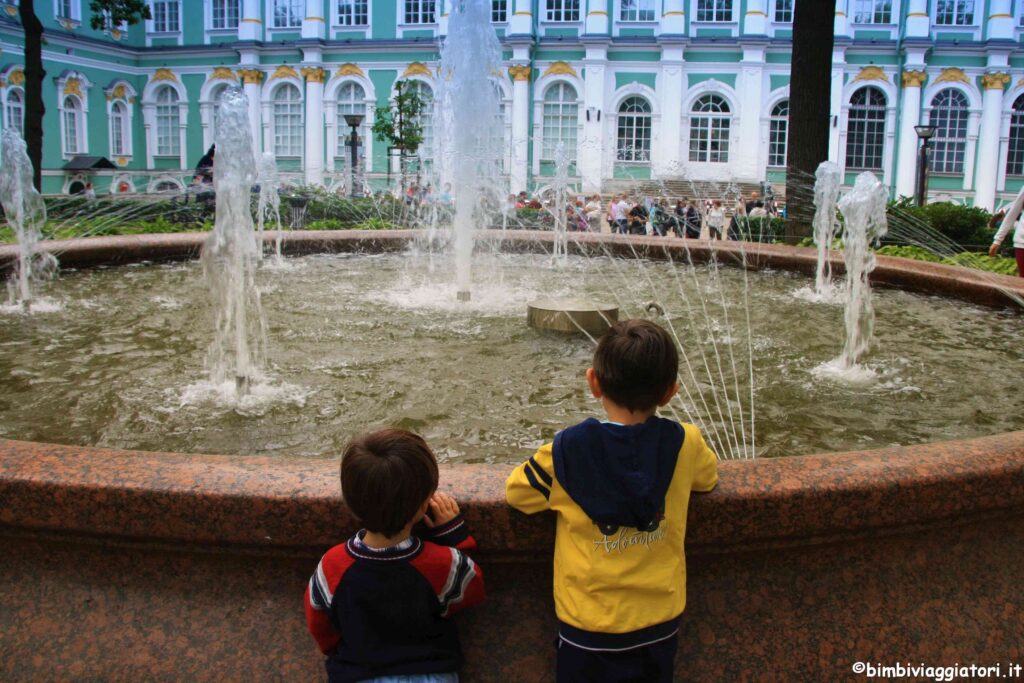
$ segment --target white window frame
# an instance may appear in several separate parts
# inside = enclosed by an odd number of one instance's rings
[[[305,0],[267,0],[266,13],[267,20],[266,24],[268,29],[272,31],[292,32],[301,31],[302,24],[306,14]],[[277,16],[275,10],[279,3],[295,4],[298,5],[298,25],[290,25],[280,26],[275,23]]]
[[[421,79],[411,79],[406,79],[406,83],[415,83],[418,91],[426,87],[430,92],[429,97],[425,98],[425,105],[419,118],[423,128],[423,140],[416,153],[421,165],[433,164],[435,160],[435,146],[438,136],[438,123],[435,110],[437,93],[436,88],[433,84]]]
[[[852,23],[857,26],[876,26],[889,27],[894,25],[898,22],[900,9],[897,0],[852,0],[850,11]],[[887,3],[889,6],[889,20],[880,22],[875,20],[878,10],[878,5]],[[870,16],[870,21],[858,21],[858,17],[864,17],[867,12]]]
[[[793,21],[793,15],[795,11],[795,0],[774,0],[772,7],[772,12],[771,19],[772,23],[780,25],[791,25]],[[780,6],[784,1],[788,1],[790,3],[789,12],[790,18],[787,20],[781,20],[778,18],[780,10]]]
[[[345,0],[329,0],[331,9],[332,25],[335,29],[344,30],[354,29],[367,30],[371,27],[372,11],[372,0],[347,0],[351,4],[361,3],[366,5],[365,23],[342,23],[342,18],[340,10],[340,3]]]
[[[959,13],[956,8],[956,3],[959,1],[971,2],[973,7],[972,12],[972,23],[966,23],[939,23],[939,2],[947,0],[933,0],[931,14],[931,18],[933,27],[940,30],[974,30],[980,28],[980,14],[984,14],[984,0],[948,0],[954,3],[954,18],[959,17]]]
[[[736,15],[739,9],[738,4],[738,0],[693,0],[693,23],[702,25],[715,24],[731,24],[736,23]],[[701,2],[713,3],[712,12],[714,18],[708,19],[700,19],[700,6]],[[727,18],[718,18],[718,13],[722,11],[720,6],[729,3],[729,14]]]
[[[397,0],[397,19],[398,26],[408,28],[433,27],[437,25],[440,0]],[[406,8],[411,3],[415,3],[420,8],[413,14],[421,18],[426,18],[426,13],[425,6],[431,2],[433,5],[433,13],[430,21],[415,21],[411,22],[407,21],[407,15]]]
[[[515,0],[491,0],[491,24],[507,24],[511,13],[514,9],[514,4]],[[502,3],[504,6],[504,19],[494,19],[495,9],[495,3]]]
[[[81,22],[81,0],[54,0],[54,16],[58,19],[67,19],[76,22]],[[64,12],[64,5],[67,4],[70,10],[69,14]]]
[[[148,0],[148,5],[150,9],[151,19],[146,20],[146,26],[147,34],[159,36],[174,36],[182,33],[183,14],[183,6],[181,0]],[[169,19],[171,8],[176,9],[177,21],[177,28],[164,27],[160,28],[157,24],[157,5],[161,5],[167,10]]]
[[[110,157],[131,159],[133,155],[133,108],[127,98],[116,98],[108,101],[108,142]],[[122,124],[122,142],[123,146],[120,152],[116,151],[114,147],[114,109],[118,106],[124,107],[124,116]]]
[[[305,123],[305,100],[303,90],[300,86],[290,81],[286,81],[274,86],[270,93],[270,148],[276,159],[303,159],[305,143],[304,127]],[[299,131],[297,148],[293,149],[291,145],[294,140],[294,135],[288,135],[289,145],[282,153],[278,137],[278,114],[277,107],[282,104],[296,110],[284,113],[290,117],[297,113],[298,117],[298,123],[297,130]],[[279,99],[279,94],[287,89],[292,89],[299,94],[297,99]]]
[[[927,119],[929,125],[936,128],[931,144],[929,163],[931,173],[947,175],[963,175],[969,162],[968,153],[971,124],[971,98],[957,87],[947,87],[933,93],[928,101]],[[945,103],[936,106],[935,100],[949,91],[954,97],[959,96],[964,106],[955,108],[959,115],[957,121],[953,121],[950,115],[953,109]],[[954,123],[962,135],[941,137],[942,133],[949,131],[948,123]],[[954,156],[960,153],[959,169],[955,158],[951,165],[949,159],[951,150]],[[935,120],[937,114],[945,119],[946,126],[940,127]]]
[[[733,129],[734,105],[729,99],[719,92],[702,92],[694,98],[689,107],[687,125],[687,144],[686,157],[688,163],[705,164],[728,164],[734,152],[732,141]],[[701,111],[696,108],[701,101],[710,97],[715,97],[722,101],[726,107],[726,111]],[[713,133],[716,129],[725,131],[724,141],[725,145],[724,154],[721,147],[714,153],[718,155],[718,159],[712,160],[712,148]],[[693,134],[695,130],[707,130],[707,148],[704,152],[704,158],[701,158],[701,150],[693,147],[695,139]],[[726,126],[715,125],[715,121],[724,121]],[[707,124],[701,124],[699,119],[707,119]],[[717,140],[720,144],[723,140],[720,135]],[[694,154],[698,155],[695,160]]]
[[[540,0],[543,4],[543,22],[553,24],[571,24],[581,22],[583,18],[584,4],[583,0]],[[572,8],[567,6],[575,3],[575,18],[566,18],[566,15],[572,12]]]
[[[616,0],[616,7],[615,9],[617,22],[621,24],[634,24],[644,26],[648,26],[659,21],[659,10],[660,0]],[[624,15],[629,4],[635,5],[632,11],[636,14],[636,18],[625,18]],[[640,19],[640,12],[650,12],[651,19]]]
[[[24,137],[25,94],[23,88],[14,86],[9,86],[4,89],[4,107],[3,111],[4,117],[4,128],[14,127]],[[12,116],[10,100],[12,95],[17,95],[19,98],[20,117],[17,125],[12,125]]]
[[[153,156],[167,158],[181,157],[183,152],[180,131],[182,126],[181,115],[181,97],[177,90],[169,85],[154,90],[154,120]],[[171,122],[176,122],[179,130],[177,136],[172,126],[165,139],[161,135],[161,109],[173,109],[175,115]],[[163,92],[174,92],[175,98],[173,102],[161,102],[160,97]],[[161,142],[168,142],[173,141],[168,147],[161,148]]]
[[[768,144],[767,153],[767,168],[786,168],[788,159],[789,119],[789,97],[787,96],[773,103],[769,109],[769,121],[767,140]],[[773,163],[773,146],[776,142],[773,135],[781,128],[782,145],[781,164]],[[775,113],[779,106],[786,103],[786,115],[784,116]]]
[[[62,94],[59,101],[61,143],[62,157],[67,159],[88,153],[88,140],[85,110],[83,99],[75,95]],[[68,123],[72,122],[75,128],[74,145],[70,145]],[[67,106],[70,101],[73,107]]]
[[[566,144],[566,148],[569,155],[570,164],[578,164],[579,128],[579,117],[582,107],[580,103],[580,92],[576,85],[567,81],[562,80],[552,82],[544,88],[541,94],[541,162],[555,163],[555,153],[558,142],[569,142],[563,134],[566,131],[572,131],[571,145]],[[546,110],[550,102],[557,103],[559,124],[557,136],[549,136],[548,131]],[[548,93],[557,88],[571,88],[576,96],[570,99],[548,100]],[[572,118],[573,114],[576,120],[574,124]]]
[[[206,21],[207,31],[218,34],[222,33],[227,34],[236,33],[241,22],[243,9],[243,0],[207,0],[206,7]],[[236,2],[238,9],[237,20],[233,26],[216,27],[214,22],[215,18],[214,13],[215,5],[219,3],[225,7],[225,23],[227,23],[227,2]]]
[[[640,94],[630,94],[622,99],[616,108],[615,135],[615,165],[646,166],[651,164],[654,125],[653,106],[649,99]],[[641,100],[647,107],[646,111],[622,111],[631,100]],[[622,121],[628,117],[633,119],[628,138],[624,138],[620,136]],[[646,149],[638,153],[635,147],[636,141],[646,141]],[[630,149],[624,150],[621,143],[624,139],[634,143]],[[638,134],[646,128],[646,137]],[[646,125],[637,125],[638,122],[646,121]]]
[[[886,148],[889,129],[888,110],[890,106],[889,95],[881,87],[865,85],[858,88],[851,93],[847,101],[846,112],[846,137],[842,152],[844,169],[858,172],[867,170],[879,173],[885,173],[887,163]],[[872,134],[879,138],[879,163],[878,167],[858,166],[849,165],[850,156],[849,152],[852,134],[851,127],[853,107],[852,99],[857,93],[869,89],[874,90],[882,94],[883,104],[876,104],[864,105],[870,111],[881,111],[881,117],[864,118],[865,121],[872,121],[881,125],[880,131],[876,129]],[[862,144],[861,152],[865,149]],[[862,160],[865,155],[861,153]]]

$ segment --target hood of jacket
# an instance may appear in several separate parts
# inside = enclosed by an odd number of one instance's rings
[[[654,530],[663,517],[666,494],[673,476],[685,433],[681,425],[668,419],[653,416],[641,424],[629,426],[602,422],[592,418],[558,433],[554,440],[552,453],[556,477],[573,501],[600,527],[629,527],[644,530]]]

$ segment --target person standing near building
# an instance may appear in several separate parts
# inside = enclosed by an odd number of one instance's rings
[[[990,227],[994,227],[995,223],[1001,219],[1001,224],[994,237],[993,242],[989,250],[989,256],[995,257],[1004,240],[1009,233],[1011,228],[1014,228],[1013,244],[1019,277],[1024,277],[1024,226],[1020,220],[1022,211],[1024,207],[1024,188],[1017,195],[1010,207],[995,214],[989,222]]]
[[[722,240],[722,230],[724,226],[725,215],[721,200],[715,199],[707,215],[707,222],[709,230],[709,239]]]

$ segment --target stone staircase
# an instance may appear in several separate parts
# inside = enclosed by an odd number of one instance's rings
[[[673,201],[680,198],[721,199],[728,201],[734,199],[737,192],[748,198],[755,192],[762,193],[761,183],[754,181],[706,181],[681,178],[664,178],[664,179],[641,181],[621,179],[604,180],[602,193],[603,195],[626,193],[642,196],[663,197]],[[776,201],[785,202],[785,184],[772,184]]]

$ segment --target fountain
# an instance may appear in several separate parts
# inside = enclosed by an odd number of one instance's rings
[[[563,141],[558,141],[555,152],[556,173],[553,186],[553,197],[554,205],[551,211],[554,223],[554,231],[555,235],[553,251],[553,258],[557,261],[564,263],[567,253],[568,231],[567,195],[568,187],[569,156]]]
[[[492,80],[503,68],[502,49],[490,20],[491,7],[488,3],[465,0],[451,5],[448,34],[441,46],[437,105],[441,117],[445,180],[451,183],[454,208],[453,220],[456,288],[458,301],[469,301],[471,297],[473,240],[476,219],[486,214],[481,203],[489,192],[492,197],[503,197],[505,192],[499,191],[501,134],[495,135],[500,112],[498,91]]]
[[[259,374],[265,343],[265,327],[259,292],[253,279],[261,245],[257,244],[251,212],[250,194],[256,175],[247,99],[240,89],[231,89],[224,94],[217,112],[217,140],[218,158],[214,170],[214,185],[216,192],[216,220],[202,252],[203,271],[214,302],[216,334],[208,353],[208,371],[215,384],[233,379],[237,397],[246,396],[252,382]]]
[[[47,252],[38,251],[37,247],[46,218],[46,208],[41,196],[32,183],[33,169],[24,141],[15,129],[7,128],[0,139],[2,162],[0,166],[0,198],[8,223],[14,230],[18,246],[18,262],[8,286],[10,304],[19,306],[25,312],[31,312],[33,303],[33,283],[45,277],[54,274],[57,268],[57,259]]]
[[[257,229],[258,257],[261,261],[263,257],[263,234],[266,220],[273,220],[276,226],[275,247],[275,259],[278,264],[283,260],[281,250],[283,235],[280,213],[280,196],[278,191],[280,183],[275,155],[270,152],[265,152],[260,160],[258,181],[260,188],[257,209]]]
[[[840,227],[837,218],[837,206],[841,182],[841,174],[838,165],[833,162],[827,161],[821,163],[815,173],[814,193],[816,210],[813,222],[814,236],[818,257],[815,281],[815,294],[818,299],[823,301],[831,299],[834,290],[831,279],[831,266],[828,255]]]
[[[819,374],[853,382],[864,382],[875,378],[875,372],[857,363],[871,345],[875,315],[869,276],[876,263],[875,254],[869,247],[887,233],[886,208],[888,193],[872,172],[865,172],[858,175],[853,188],[839,201],[838,206],[844,217],[843,254],[846,273],[843,291],[844,304],[845,342],[840,356],[819,368]]]

